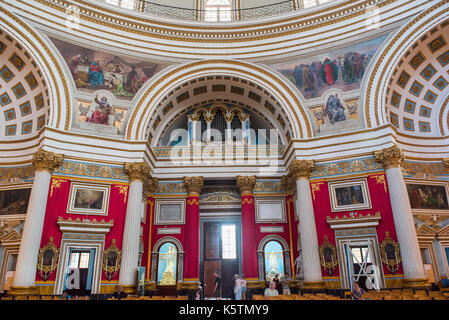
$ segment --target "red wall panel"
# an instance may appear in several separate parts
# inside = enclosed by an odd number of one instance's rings
[[[126,210],[127,200],[128,194],[123,192],[128,190],[128,185],[124,184],[111,184],[107,215],[81,214],[77,214],[67,213],[67,207],[69,199],[71,180],[67,178],[53,177],[51,181],[48,197],[41,242],[41,247],[45,246],[51,236],[54,243],[59,249],[61,243],[62,233],[57,223],[59,216],[66,220],[70,218],[74,220],[78,218],[83,219],[87,219],[100,221],[103,220],[108,221],[113,220],[114,224],[106,235],[105,240],[105,250],[109,247],[114,238],[117,246],[121,250]],[[55,279],[56,271],[51,274],[48,280],[51,281]],[[36,281],[42,281],[41,276],[37,272]],[[102,280],[107,280],[103,271],[102,273]],[[118,273],[117,273],[112,280],[118,280]],[[83,183],[89,183],[96,184],[96,182],[87,182],[83,181]],[[78,182],[79,180],[72,180]]]

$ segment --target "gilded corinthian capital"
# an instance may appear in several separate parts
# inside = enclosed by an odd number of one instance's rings
[[[290,173],[294,175],[294,177],[295,175],[297,180],[302,179],[309,179],[310,176],[314,169],[314,161],[312,160],[293,160],[289,168]]]
[[[203,186],[203,177],[201,176],[196,176],[194,177],[184,177],[184,186],[187,191],[187,196],[199,196]]]
[[[281,181],[283,189],[288,193],[286,194],[292,194],[294,191],[296,187],[296,180],[294,175],[290,174],[286,175],[281,177]]]
[[[256,182],[256,176],[237,176],[237,185],[240,189],[241,195],[251,195],[255,186]]]
[[[130,181],[140,181],[145,182],[148,177],[150,173],[150,169],[148,165],[144,162],[126,162],[124,166],[124,170],[125,172],[128,176]]]
[[[63,156],[62,154],[58,154],[48,151],[42,150],[44,149],[39,149],[33,156],[32,163],[36,171],[47,171],[51,173],[53,170],[55,168],[61,164],[63,160]]]
[[[396,145],[393,146],[388,148],[383,149],[380,151],[375,151],[374,154],[376,162],[381,163],[384,167],[386,169],[397,167],[401,167],[400,166],[401,163],[404,158],[404,156],[400,148]]]
[[[150,195],[154,194],[157,190],[159,185],[158,179],[154,177],[149,177],[144,184],[144,192],[149,195]]]
[[[442,160],[443,166],[447,169],[449,169],[449,158],[446,158]]]

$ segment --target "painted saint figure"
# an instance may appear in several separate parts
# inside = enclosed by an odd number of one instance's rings
[[[98,100],[98,95],[94,100],[97,104],[98,106],[89,118],[88,116],[85,121],[88,122],[92,123],[108,125],[109,123],[109,117],[112,113],[112,108],[108,102],[106,97],[102,97],[101,100]]]
[[[337,94],[333,95],[331,95],[328,100],[324,111],[324,115],[329,117],[331,124],[333,124],[336,122],[346,120],[346,117],[344,111],[345,110]]]
[[[94,60],[89,67],[88,74],[88,79],[89,83],[93,86],[97,86],[101,84],[104,84],[104,77],[102,68],[100,65],[100,61],[98,60]]]

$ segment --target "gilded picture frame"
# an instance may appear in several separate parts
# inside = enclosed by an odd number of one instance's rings
[[[338,264],[337,254],[336,249],[334,245],[328,241],[328,237],[326,236],[325,235],[324,240],[319,249],[320,253],[320,258],[321,266],[325,269],[329,276],[332,276],[336,267]]]
[[[394,275],[397,271],[401,262],[400,250],[398,242],[391,239],[388,231],[385,231],[385,238],[380,245],[382,262],[386,265],[389,271]]]
[[[39,273],[45,282],[56,269],[58,262],[59,250],[53,242],[53,237],[50,237],[48,243],[43,247],[39,251],[37,268]]]
[[[121,252],[117,246],[116,245],[116,240],[112,239],[111,245],[104,251],[103,258],[103,270],[105,273],[108,280],[111,281],[112,279],[115,275],[120,269],[121,259]]]
[[[359,210],[371,209],[372,207],[368,187],[367,178],[353,180],[329,182],[329,192],[330,196],[331,208],[332,212],[348,211]]]
[[[69,200],[67,206],[67,213],[95,215],[107,215],[110,195],[110,185],[89,184],[78,182],[72,182],[70,187]]]
[[[414,213],[449,214],[449,187],[447,182],[426,180],[406,180],[406,186],[412,211]]]
[[[31,189],[32,185],[22,184],[15,187],[8,186],[4,188],[0,188],[0,216],[5,215],[19,215],[26,214],[29,201],[31,193]]]

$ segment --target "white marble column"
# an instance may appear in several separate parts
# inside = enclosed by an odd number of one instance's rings
[[[48,193],[53,169],[61,163],[64,156],[40,149],[33,157],[33,165],[36,171],[29,201],[19,252],[13,284],[13,290],[10,294],[26,294],[33,287],[35,283],[38,255],[40,246],[46,209]]]
[[[136,269],[138,266],[139,253],[140,231],[141,218],[140,215],[141,211],[140,209],[142,200],[143,186],[144,181],[148,178],[150,169],[147,164],[143,162],[137,163],[125,163],[124,169],[130,180],[124,230],[123,236],[121,265],[120,269],[119,282],[124,288],[124,290],[131,291],[136,284]]]
[[[395,227],[400,249],[405,280],[403,285],[412,287],[421,286],[425,284],[425,273],[421,255],[410,203],[405,183],[400,168],[400,164],[404,157],[401,151],[397,146],[393,146],[374,153],[377,162],[382,163],[384,167],[387,180]]]
[[[311,160],[293,160],[289,170],[296,176],[297,194],[297,209],[299,220],[300,245],[302,250],[302,256],[305,288],[314,289],[324,289],[324,283],[322,279],[322,275],[317,234],[315,220],[310,184],[309,177],[314,168],[314,162]]]
[[[439,278],[447,278],[448,274],[448,271],[446,267],[445,260],[445,253],[443,247],[442,247],[440,239],[438,237],[433,241],[435,254],[437,261],[439,273]]]

